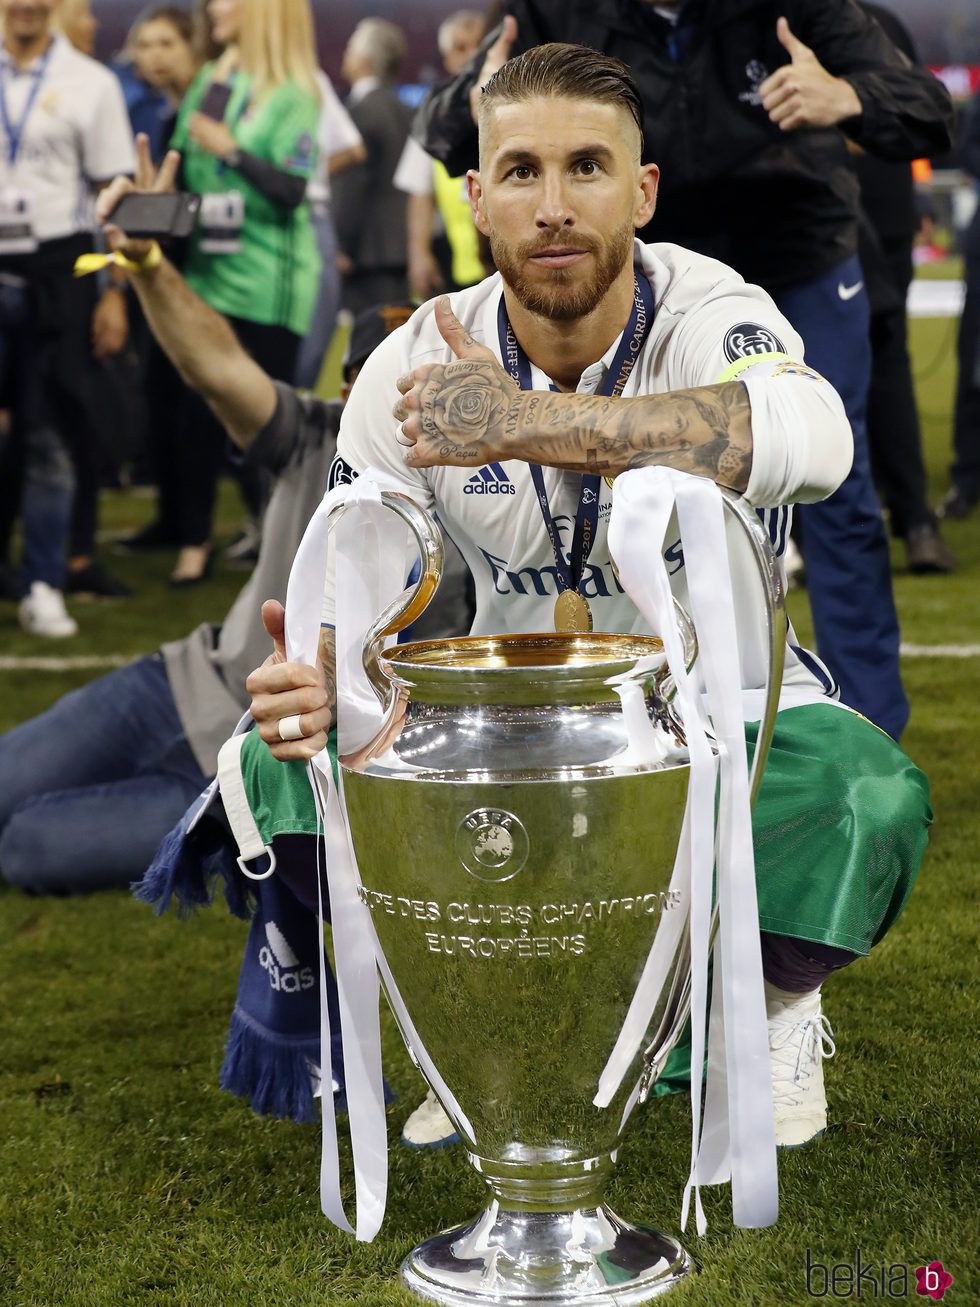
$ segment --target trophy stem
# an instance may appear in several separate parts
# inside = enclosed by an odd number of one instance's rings
[[[690,1257],[676,1240],[654,1229],[625,1222],[600,1200],[613,1164],[609,1155],[567,1167],[536,1168],[532,1174],[469,1154],[471,1162],[483,1174],[495,1197],[473,1223],[452,1228],[420,1244],[402,1264],[402,1279],[420,1298],[450,1307],[531,1307],[532,1303],[554,1307],[624,1307],[651,1301],[679,1283],[693,1269]]]
[[[624,1307],[649,1302],[679,1284],[692,1270],[691,1258],[676,1240],[651,1228],[622,1221],[607,1205],[566,1211],[536,1212],[507,1210],[494,1199],[476,1221],[443,1232],[416,1247],[401,1266],[402,1279],[409,1289],[422,1299],[449,1307],[533,1307]]]

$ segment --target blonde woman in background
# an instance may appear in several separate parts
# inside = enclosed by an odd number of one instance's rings
[[[307,183],[316,165],[319,98],[312,17],[308,0],[211,0],[207,7],[213,37],[224,53],[203,68],[190,87],[179,114],[172,145],[182,153],[181,188],[203,194],[199,225],[189,244],[185,272],[188,283],[210,305],[227,316],[245,348],[273,378],[292,382],[301,340],[309,326],[319,283],[320,263],[306,198]],[[181,495],[176,524],[180,551],[171,584],[182,587],[202,580],[208,568],[214,497],[224,449],[223,434],[203,403],[188,392],[177,416],[175,450]],[[261,496],[254,481],[243,485],[253,514],[261,510]]]

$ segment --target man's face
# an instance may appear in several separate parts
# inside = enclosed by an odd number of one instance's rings
[[[16,39],[27,40],[43,35],[49,29],[56,0],[0,0],[0,12],[5,32]]]
[[[450,76],[455,76],[467,64],[479,45],[482,35],[482,25],[470,22],[466,23],[460,22],[450,30],[447,46],[442,52],[443,63],[446,73]]]
[[[496,266],[519,302],[529,311],[554,320],[569,321],[592,313],[631,260],[634,231],[648,221],[655,205],[658,171],[655,165],[639,165],[639,134],[628,112],[612,104],[557,97],[540,97],[533,100],[495,105],[481,117],[481,168],[469,176],[470,197],[476,225],[489,239]]]

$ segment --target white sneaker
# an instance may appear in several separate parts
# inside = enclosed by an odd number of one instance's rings
[[[777,1148],[801,1147],[824,1134],[827,1124],[827,1107],[822,1062],[836,1052],[832,1029],[821,1009],[819,989],[804,995],[786,993],[766,982],[765,986]]]
[[[33,581],[29,594],[20,601],[18,613],[21,626],[30,634],[48,638],[62,638],[76,635],[79,626],[67,611],[62,592],[41,581]]]
[[[411,1113],[403,1128],[401,1139],[406,1146],[418,1149],[447,1147],[460,1142],[460,1137],[432,1090],[430,1089],[421,1105]]]

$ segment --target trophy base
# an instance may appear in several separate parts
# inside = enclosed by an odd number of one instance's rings
[[[527,1307],[531,1304],[547,1304],[551,1307],[620,1307],[647,1302],[673,1288],[693,1270],[690,1256],[676,1240],[651,1228],[625,1223],[605,1205],[567,1212],[503,1211],[495,1201],[475,1222],[450,1229],[417,1246],[400,1268],[404,1283],[421,1299],[454,1307]]]

